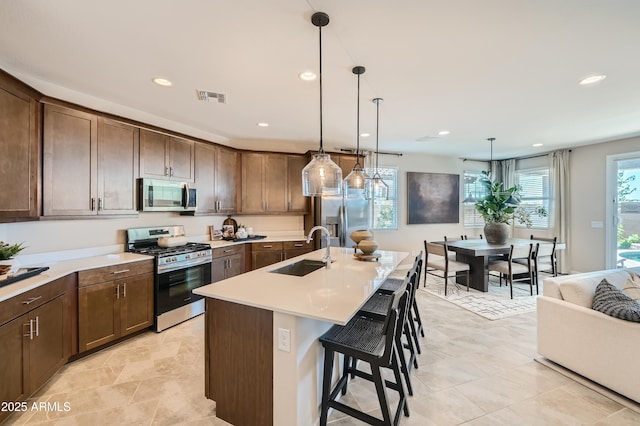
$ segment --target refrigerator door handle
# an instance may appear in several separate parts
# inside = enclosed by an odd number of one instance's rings
[[[345,212],[347,206],[340,206],[339,215],[339,243],[341,247],[344,247],[346,243],[346,232],[348,228],[347,219]]]

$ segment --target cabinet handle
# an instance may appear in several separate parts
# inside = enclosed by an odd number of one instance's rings
[[[102,199],[100,196],[98,199],[98,210],[103,210]]]
[[[31,341],[32,339],[33,341],[33,320],[29,320],[29,323],[25,323],[24,326],[28,326],[29,327],[29,331],[28,334],[24,334],[23,336],[25,337],[29,337]]]
[[[233,251],[232,249],[227,249],[222,252],[226,253],[229,253]]]
[[[270,245],[263,245],[263,248],[271,248],[274,246]]]
[[[123,283],[123,296],[124,298],[128,297],[126,295],[126,283],[127,282]]]
[[[165,165],[164,171],[164,175],[167,176],[169,175],[169,168],[166,166]]]
[[[90,210],[93,211],[95,210],[95,199],[93,196],[91,199],[90,206]]]
[[[35,334],[37,338],[39,335],[39,316],[36,316],[35,321]]]
[[[169,169],[169,176],[173,176],[174,174],[174,170],[173,166],[170,166]]]
[[[118,274],[125,273],[131,271],[128,269],[123,269],[125,270],[121,270],[112,272],[114,274]]]
[[[28,299],[28,300],[23,301],[22,304],[27,305],[31,304],[32,303],[37,300],[41,299],[43,297],[41,296],[36,296],[38,297],[33,297]]]
[[[294,247],[303,247],[303,244],[301,243],[298,243],[294,244]]]
[[[118,300],[120,297],[120,285],[118,284],[116,288],[116,294]]]

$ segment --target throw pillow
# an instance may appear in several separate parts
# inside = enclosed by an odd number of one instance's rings
[[[631,298],[637,301],[640,301],[640,280],[638,281],[633,280],[629,278],[626,282],[626,283],[622,289],[625,294]]]
[[[611,284],[604,278],[596,288],[592,308],[595,310],[620,319],[636,322],[640,322],[640,303],[632,299],[621,290]]]

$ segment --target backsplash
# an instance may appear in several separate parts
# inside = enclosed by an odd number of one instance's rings
[[[210,216],[183,216],[173,213],[156,212],[158,213],[140,213],[138,217],[109,219],[63,220],[48,220],[0,224],[0,240],[11,242],[23,242],[27,248],[20,255],[25,256],[41,253],[64,251],[96,250],[123,251],[126,240],[126,229],[137,227],[177,225],[184,225],[187,236],[197,240],[208,239],[209,226],[221,227],[226,215]],[[253,227],[256,233],[263,234],[299,231],[304,233],[303,215],[252,215],[233,215],[239,224]]]

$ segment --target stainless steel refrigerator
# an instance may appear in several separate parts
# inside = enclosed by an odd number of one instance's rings
[[[315,221],[314,225],[321,225],[326,227],[331,233],[331,246],[342,247],[353,247],[356,243],[349,237],[352,231],[364,229],[371,229],[372,205],[371,201],[364,198],[363,194],[348,194],[348,196],[335,196],[315,197],[314,202],[314,213]],[[323,247],[327,244],[323,237],[320,242],[320,245],[316,244],[317,248]],[[315,237],[316,241],[320,238]]]

